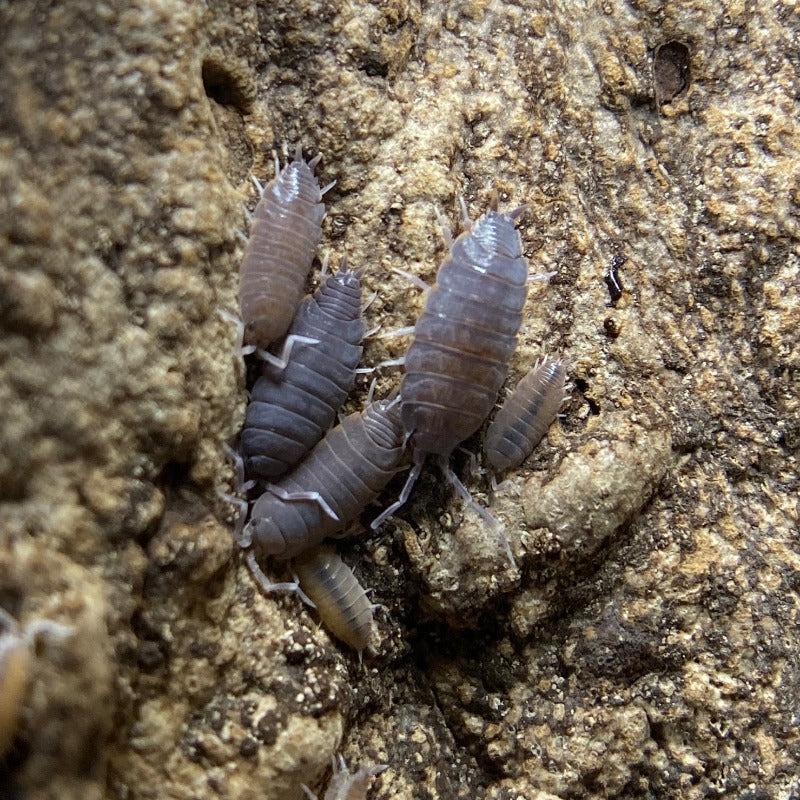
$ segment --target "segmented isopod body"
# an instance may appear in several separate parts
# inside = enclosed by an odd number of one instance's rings
[[[265,364],[264,373],[255,383],[247,409],[240,447],[248,475],[268,479],[276,478],[299,461],[322,437],[331,426],[353,383],[356,368],[361,357],[364,326],[360,312],[361,296],[360,275],[358,271],[344,270],[328,277],[315,294],[301,302],[288,334],[316,340],[316,344],[295,342],[287,366],[281,371],[271,364]]]
[[[251,541],[263,555],[289,559],[318,544],[325,538],[342,532],[380,492],[401,467],[404,451],[403,433],[398,402],[394,399],[371,403],[360,413],[351,414],[329,432],[294,470],[278,482],[269,486],[254,504],[250,520],[245,527],[241,541],[245,546]]]
[[[556,417],[559,409],[566,396],[566,365],[563,360],[545,357],[532,368],[520,381],[515,389],[505,401],[488,428],[484,444],[484,451],[488,465],[496,472],[519,466],[541,440]]]
[[[491,208],[452,242],[449,254],[440,267],[423,312],[414,328],[414,339],[405,357],[405,374],[401,383],[402,420],[415,454],[415,461],[429,452],[447,458],[457,445],[477,430],[491,410],[507,373],[508,363],[514,349],[526,298],[528,273],[520,238],[514,224],[517,212],[502,214]]]
[[[313,602],[325,627],[336,637],[357,651],[362,652],[369,642],[373,621],[372,604],[352,571],[331,547],[325,546],[303,554],[292,563],[302,590]]]
[[[321,191],[313,170],[318,158],[306,163],[299,148],[294,160],[276,173],[275,178],[266,186],[254,211],[251,233],[240,271],[239,303],[243,322],[245,343],[264,348],[282,336],[287,331],[303,292],[304,284],[313,262],[314,253],[321,238],[321,223],[325,214]]]

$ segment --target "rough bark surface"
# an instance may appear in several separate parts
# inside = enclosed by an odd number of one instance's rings
[[[301,782],[321,792],[335,752],[352,765],[388,763],[369,790],[372,798],[787,798],[800,793],[800,696],[798,486],[800,327],[800,144],[796,108],[800,18],[783,3],[634,2],[518,4],[512,2],[360,3],[140,0],[134,3],[17,1],[0,4],[0,602],[30,632],[43,620],[69,627],[67,636],[37,633],[18,727],[0,768],[0,792],[31,798],[302,798]],[[392,266],[432,280],[444,250],[433,207],[455,220],[459,195],[477,216],[497,191],[504,205],[530,204],[519,226],[532,271],[556,271],[549,287],[533,286],[511,373],[514,382],[546,351],[567,356],[575,389],[563,417],[526,463],[492,494],[464,460],[456,465],[477,497],[504,521],[521,569],[511,569],[494,533],[457,500],[431,464],[407,506],[380,533],[347,541],[343,556],[374,589],[380,642],[363,664],[333,641],[294,597],[265,597],[256,590],[232,543],[230,512],[215,496],[232,478],[220,446],[242,425],[244,378],[231,351],[235,332],[215,311],[233,308],[254,177],[271,178],[273,150],[301,143],[307,155],[323,152],[319,183],[338,182],[328,196],[322,249],[366,269],[366,290],[379,292],[366,316],[386,329],[413,323],[425,300]],[[369,341],[366,364],[401,355],[403,339]],[[397,371],[380,371],[379,397],[399,382]],[[349,401],[357,409],[366,396],[366,377]]]

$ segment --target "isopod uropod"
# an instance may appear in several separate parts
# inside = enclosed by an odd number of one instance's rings
[[[333,635],[359,652],[363,651],[369,642],[373,619],[373,606],[354,574],[331,547],[325,546],[302,554],[292,563],[302,591],[315,605],[322,621]]]
[[[356,368],[361,357],[364,326],[360,313],[361,298],[360,271],[344,269],[328,277],[313,296],[306,297],[299,307],[287,335],[298,337],[286,367],[281,371],[268,362],[264,367],[264,373],[255,383],[247,409],[240,447],[248,476],[270,479],[278,477],[295,464],[319,441],[332,424],[353,383]],[[316,344],[306,344],[304,340],[316,340]]]
[[[380,492],[401,467],[404,453],[403,433],[398,400],[394,398],[368,404],[362,412],[348,415],[324,437],[298,466],[278,482],[270,485],[254,504],[250,520],[244,528],[239,542],[244,548],[253,544],[262,555],[287,560],[318,544],[324,539],[343,531]],[[255,575],[259,573],[252,548],[248,554],[248,562]]]
[[[276,176],[264,189],[254,211],[250,236],[240,271],[239,305],[244,326],[244,340],[246,344],[264,348],[282,336],[287,331],[303,292],[304,284],[313,262],[313,257],[322,235],[321,226],[325,213],[321,190],[313,171],[320,157],[304,161],[299,145],[294,160],[281,170],[276,161]]]
[[[560,407],[568,395],[566,389],[566,365],[564,361],[545,356],[521,380],[499,410],[488,429],[484,443],[484,451],[488,465],[495,473],[519,466],[541,440],[556,417]]]

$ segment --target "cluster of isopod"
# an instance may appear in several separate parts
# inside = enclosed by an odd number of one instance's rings
[[[464,230],[455,240],[443,224],[449,250],[413,330],[413,340],[403,359],[404,374],[399,390],[332,425],[352,386],[362,351],[361,271],[345,268],[325,277],[315,295],[300,299],[321,235],[325,210],[314,168],[320,156],[306,163],[299,151],[261,192],[241,270],[239,298],[245,353],[257,352],[264,361],[263,371],[253,387],[239,446],[245,476],[264,485],[237,537],[252,572],[265,589],[295,589],[315,606],[330,632],[360,652],[367,646],[372,625],[372,606],[352,572],[323,540],[344,532],[411,458],[411,470],[398,500],[371,523],[375,529],[406,502],[428,455],[433,455],[462,498],[498,529],[511,563],[514,559],[503,528],[487,510],[476,504],[449,464],[452,451],[482,425],[494,407],[516,344],[529,281],[547,279],[549,275],[529,275],[515,221],[524,208],[501,214],[495,204],[474,222],[464,213]],[[516,467],[528,456],[556,416],[566,394],[566,366],[560,359],[544,358],[523,379],[493,420],[485,440],[485,460],[493,474]],[[293,563],[295,583],[271,583],[258,564],[257,555]]]

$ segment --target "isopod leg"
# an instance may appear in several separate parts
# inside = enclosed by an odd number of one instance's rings
[[[505,550],[512,567],[516,568],[516,563],[503,524],[485,508],[475,501],[466,487],[451,468],[447,457],[443,456],[439,459],[440,466],[446,479],[455,489],[464,502],[493,528],[498,531],[502,539]]]
[[[40,636],[45,636],[59,642],[71,637],[75,633],[75,628],[70,625],[66,625],[46,619],[34,620],[27,624],[22,632],[24,639],[31,645],[35,644]]]
[[[453,241],[452,231],[451,230],[448,221],[437,207],[435,207],[434,211],[437,221],[441,228],[446,245],[449,249],[452,247]]]
[[[293,334],[289,334],[284,341],[280,355],[277,356],[265,350],[259,348],[257,351],[259,357],[266,361],[272,366],[282,372],[288,364],[291,352],[295,344],[303,344],[316,345],[320,343],[318,339]]]
[[[251,176],[251,179],[255,186],[259,194],[259,198],[263,195],[264,191],[264,187],[262,183],[255,176]],[[276,157],[276,176],[280,169],[279,164]]]
[[[396,338],[399,337],[413,334],[416,326],[404,326],[406,327],[397,328],[378,335],[377,338],[382,339]]]
[[[513,483],[510,478],[508,478],[498,482],[496,475],[493,473],[491,473],[490,483],[490,487],[493,494],[500,491],[504,491],[508,488],[513,487]]]
[[[245,548],[249,547],[252,541],[252,535],[245,525],[248,509],[248,505],[247,501],[239,497],[217,490],[217,495],[224,501],[236,506],[238,511],[234,525],[234,539],[238,546]]]
[[[235,326],[234,356],[239,357],[243,357],[256,351],[255,345],[250,345],[245,346],[243,343],[245,327],[243,322],[238,316],[223,308],[217,308],[217,314],[224,320]]]
[[[362,315],[369,307],[378,297],[378,292],[376,289],[366,301],[362,303],[360,310]],[[381,326],[379,323],[378,325],[368,331],[364,333],[364,338],[368,338],[379,330]]]
[[[483,475],[485,471],[483,467],[481,467],[477,456],[474,452],[464,447],[459,447],[458,450],[467,456],[468,462],[468,468],[470,477],[474,477]]]
[[[282,591],[296,592],[300,589],[296,582],[272,582],[268,577],[261,569],[257,562],[254,550],[248,550],[246,557],[246,564],[253,577],[263,591],[267,593],[272,593]]]
[[[409,281],[424,292],[426,293],[430,291],[431,286],[426,282],[413,273],[397,268],[392,268],[392,272],[393,272],[403,277]]]
[[[399,497],[397,501],[391,505],[372,521],[370,528],[375,531],[400,508],[406,503],[418,478],[424,463],[424,458],[418,460],[414,463]]]
[[[377,379],[373,378],[370,385],[365,403],[365,405],[370,404],[373,400],[374,393],[377,383]]]
[[[527,280],[528,283],[541,282],[546,282],[548,281],[557,274],[556,271],[549,271],[551,272],[537,273],[528,275]]]
[[[319,153],[307,162],[310,169],[313,171],[321,160],[323,154]],[[298,144],[295,153],[294,160],[297,161],[302,160],[302,149],[299,143]]]
[[[294,572],[292,572],[292,577],[297,587],[296,591],[300,598],[304,603],[312,608],[316,608],[316,604],[308,597],[302,589],[298,575]]]
[[[281,499],[288,502],[294,502],[311,501],[317,503],[325,513],[335,521],[340,522],[339,517],[319,492],[314,491],[294,492],[289,492],[275,485],[270,485],[267,490]]]
[[[463,195],[459,196],[459,201],[462,217],[462,222],[465,230],[469,230],[472,226],[472,222],[466,202]],[[498,202],[496,193],[493,193],[491,206],[495,211],[497,208],[497,202]]]
[[[242,493],[245,482],[245,470],[244,461],[239,453],[224,441],[222,447],[225,456],[229,459],[234,469],[235,481],[235,489]]]

